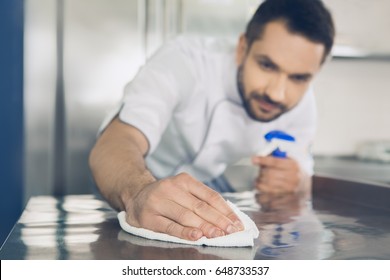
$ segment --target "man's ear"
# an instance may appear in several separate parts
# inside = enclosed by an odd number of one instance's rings
[[[245,34],[241,34],[236,48],[236,61],[237,65],[241,65],[242,64],[247,52],[247,40]]]

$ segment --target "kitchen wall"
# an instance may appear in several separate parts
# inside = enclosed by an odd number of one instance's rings
[[[390,59],[334,59],[326,65],[315,81],[315,85],[319,115],[317,136],[313,148],[313,152],[318,155],[342,155],[355,154],[359,146],[368,141],[381,141],[386,140],[390,142]]]
[[[26,186],[25,200],[32,195],[51,194],[54,190],[65,193],[88,193],[94,190],[88,166],[88,153],[94,142],[98,128],[105,115],[120,99],[124,85],[136,72],[145,59],[141,18],[144,13],[144,1],[112,0],[86,0],[82,1],[72,0],[61,1],[43,0],[26,0],[25,49],[25,84],[24,88],[25,100],[26,162],[25,160]],[[63,112],[59,114],[55,104],[62,98]],[[55,135],[62,134],[64,141],[59,148]]]
[[[326,65],[316,81],[317,102],[319,111],[318,133],[313,149],[314,153],[318,155],[354,155],[361,144],[370,141],[390,141],[390,113],[388,109],[390,102],[390,36],[388,31],[390,27],[390,0],[375,0],[371,1],[357,0],[324,0],[332,12],[336,25],[337,33],[334,53],[343,56],[366,55],[372,58],[364,59],[335,59]]]

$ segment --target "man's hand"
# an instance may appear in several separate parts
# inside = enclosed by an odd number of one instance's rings
[[[255,186],[259,191],[269,193],[275,193],[298,192],[304,188],[307,176],[302,172],[298,163],[294,160],[290,158],[277,158],[272,156],[260,157],[257,156],[252,158],[252,162],[260,167],[260,172],[255,182]]]
[[[183,173],[178,175],[157,181],[147,185],[140,189],[138,193],[131,199],[125,202],[126,212],[126,220],[132,226],[145,228],[189,240],[197,240],[203,236],[210,238],[218,237],[245,229],[244,228],[238,217],[228,205],[221,195],[193,178],[187,174]]]

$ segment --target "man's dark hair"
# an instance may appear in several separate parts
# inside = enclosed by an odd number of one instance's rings
[[[335,29],[331,14],[320,0],[265,0],[258,8],[247,26],[245,35],[248,43],[248,48],[256,40],[261,39],[262,34],[267,23],[280,20],[285,22],[288,30],[292,33],[302,35],[313,42],[323,44],[325,48],[324,59],[325,59],[331,50],[334,41]]]

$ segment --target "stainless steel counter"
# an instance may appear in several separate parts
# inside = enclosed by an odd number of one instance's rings
[[[375,161],[371,160],[364,160],[360,159],[355,156],[351,155],[352,156],[315,156],[315,172],[318,174],[325,174],[329,176],[333,176],[347,178],[353,180],[359,179],[364,180],[368,180],[373,182],[384,183],[390,185],[390,163]]]
[[[80,195],[57,198],[46,196],[32,197],[18,222],[0,251],[0,259],[181,259],[355,259],[390,259],[390,188],[379,185],[346,181],[320,177],[315,177],[313,185],[313,199],[309,202],[306,195],[269,196],[246,192],[225,195],[225,197],[235,203],[254,220],[260,231],[260,237],[256,240],[254,248],[223,248],[183,245],[149,240],[134,236],[122,231],[116,218],[116,213],[104,202],[91,195]]]

